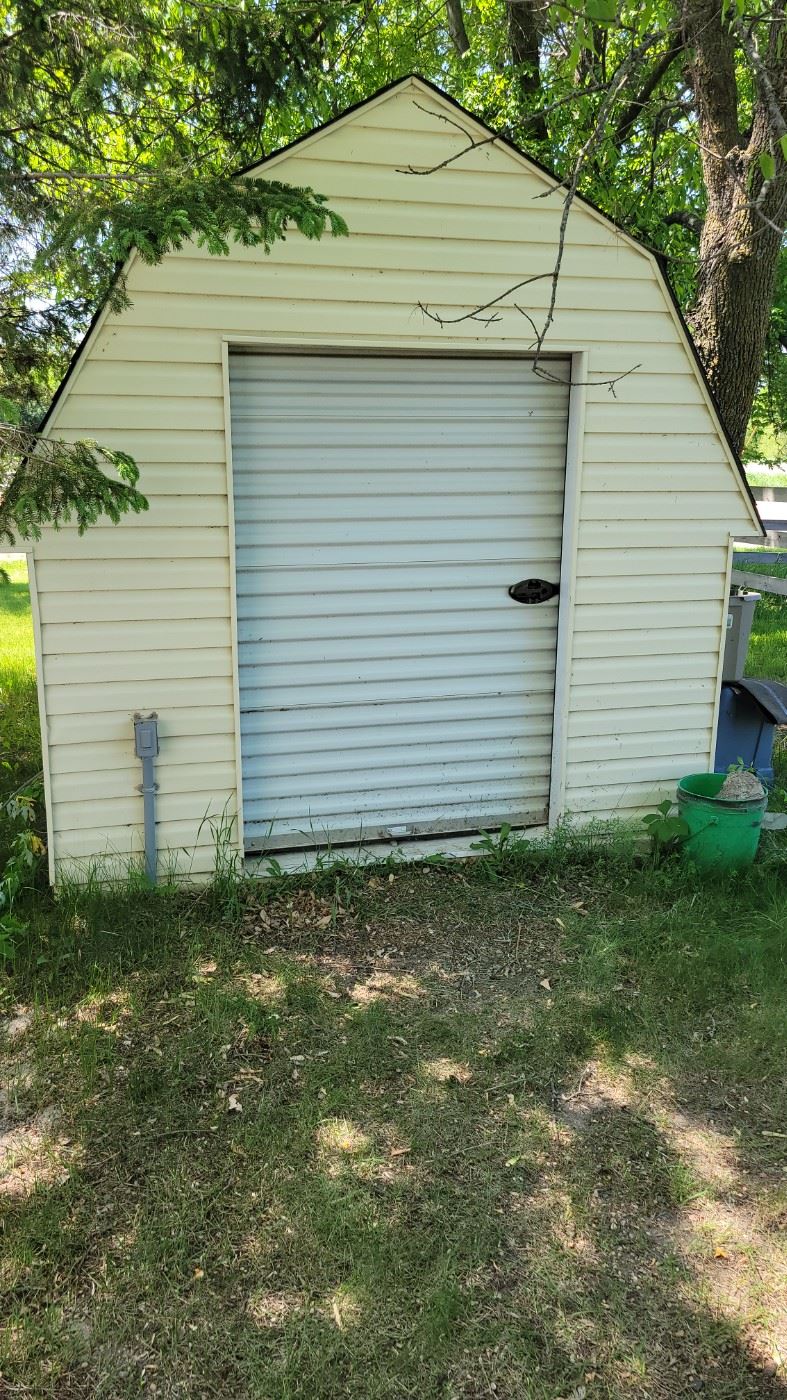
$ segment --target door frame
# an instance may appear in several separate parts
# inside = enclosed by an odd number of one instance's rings
[[[585,420],[588,382],[588,352],[553,343],[548,358],[568,359],[571,364],[564,485],[553,720],[547,827],[533,828],[534,833],[555,828],[565,814],[567,754],[579,536]],[[430,358],[452,356],[465,359],[533,359],[533,351],[461,346],[416,345],[354,340],[349,344],[309,337],[286,343],[253,336],[222,336],[221,359],[227,502],[231,640],[236,782],[235,848],[241,859],[246,859],[244,837],[236,561],[229,366],[229,355],[235,350],[263,353],[332,354],[351,357],[359,353]],[[450,833],[441,839],[456,850],[458,844],[469,850],[469,839],[452,840]],[[383,854],[387,849],[386,843],[376,841],[373,848]],[[441,838],[426,838],[431,846]],[[302,861],[310,853],[297,852]],[[396,849],[407,853],[407,844]],[[424,840],[413,844],[422,847]]]

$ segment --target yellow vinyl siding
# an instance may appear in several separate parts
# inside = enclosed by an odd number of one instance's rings
[[[508,349],[523,349],[533,341],[526,322],[517,316],[512,302],[508,308],[507,325],[493,337],[490,329],[482,336],[440,334],[414,305],[420,294],[420,280],[416,273],[403,281],[400,300],[385,300],[380,296],[372,303],[351,298],[350,279],[324,279],[322,294],[295,296],[281,295],[272,268],[265,268],[267,275],[258,288],[214,298],[197,293],[181,294],[171,300],[153,292],[137,292],[129,286],[134,301],[124,314],[130,326],[149,328],[151,333],[170,325],[173,314],[186,330],[207,328],[234,336],[264,336],[299,343],[306,335],[325,336],[325,342],[355,343],[358,336],[374,336],[380,344],[381,317],[386,321],[397,344],[426,345],[445,349],[448,339],[464,348],[493,349],[501,344]],[[605,347],[627,341],[639,347],[671,343],[675,332],[668,312],[642,310],[626,320],[619,311],[600,306],[596,309],[558,310],[555,319],[555,341]],[[451,288],[454,300],[446,296],[434,301],[434,309],[445,316],[459,315],[485,294],[468,279],[468,298],[461,298],[459,287]],[[539,283],[527,301],[536,309],[544,309],[548,301]],[[256,296],[265,298],[265,318],[261,326]],[[646,364],[647,349],[637,349],[636,362]],[[205,427],[215,427],[208,414]],[[297,308],[297,331],[293,320]]]
[[[272,259],[265,267],[247,262],[227,265],[222,274],[226,296],[246,299],[250,293],[272,295],[280,302],[323,301],[327,271],[331,271],[331,300],[366,306],[390,304],[401,308],[412,294],[413,269],[387,271],[384,280],[372,268],[346,267],[284,267]],[[483,272],[471,273],[421,269],[418,273],[418,297],[428,304],[462,307],[470,301],[480,304],[496,296],[501,291],[501,277],[494,264]],[[559,305],[579,309],[600,310],[619,300],[620,286],[614,276],[590,278],[586,274],[565,272],[561,276]],[[201,297],[206,275],[206,261],[184,257],[172,267],[170,293],[188,299]],[[657,284],[632,280],[627,286],[630,308],[664,318],[663,298]],[[145,298],[158,296],[155,285],[157,268],[141,266],[135,297],[144,316]],[[549,280],[535,282],[528,290],[528,308],[546,309],[551,293]],[[173,392],[192,396],[197,391],[190,385],[180,386],[185,368],[178,365]],[[210,379],[204,369],[201,378]]]
[[[131,718],[135,712],[170,706],[179,710],[194,705],[231,703],[232,691],[228,649],[224,654],[220,673],[210,674],[213,653],[205,653],[202,668],[203,674],[193,674],[199,668],[193,660],[191,667],[184,666],[178,676],[162,677],[152,664],[147,678],[134,679],[125,677],[110,680],[56,683],[50,679],[51,659],[45,663],[48,690],[51,685],[51,705],[48,712],[54,715],[100,715],[105,713],[122,714],[117,733],[128,736],[128,743],[132,743]],[[101,668],[103,674],[114,674],[115,665],[111,662]],[[92,668],[86,663],[82,674]],[[172,732],[178,732],[176,725],[171,725]]]
[[[528,353],[533,334],[517,303],[539,320],[550,296],[546,277],[506,297],[495,325],[466,320],[442,328],[416,308],[420,300],[444,316],[458,315],[521,280],[551,271],[562,205],[559,191],[541,199],[550,182],[494,141],[425,178],[400,173],[396,167],[433,165],[462,148],[462,137],[439,121],[440,99],[416,82],[390,93],[271,163],[271,178],[317,188],[348,221],[351,237],[310,242],[293,233],[270,253],[238,246],[228,258],[214,258],[192,244],[152,268],[133,258],[127,273],[130,308],[104,315],[54,415],[49,430],[65,439],[90,436],[134,455],[151,509],[114,527],[100,524],[81,537],[71,528],[46,533],[35,549],[56,862],[117,858],[141,848],[141,808],[131,720],[135,709],[160,713],[159,843],[196,875],[211,868],[213,839],[205,817],[234,816],[238,787],[234,702],[231,543],[226,458],[222,341],[292,348]],[[729,533],[751,534],[754,528],[734,470],[650,255],[579,204],[572,211],[550,347],[555,353],[587,350],[588,380],[569,716],[566,808],[587,815],[627,810],[664,794],[685,764],[704,766],[710,756]],[[611,392],[604,381],[636,366]],[[479,423],[479,451],[495,429]]]

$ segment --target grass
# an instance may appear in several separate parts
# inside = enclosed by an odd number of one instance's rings
[[[752,675],[763,676],[787,682],[787,600],[764,592],[756,608],[755,619],[747,663],[747,672]],[[747,571],[787,579],[787,564],[746,564]]]
[[[0,559],[0,565],[10,577],[10,584],[0,583],[0,635],[1,639],[0,666],[0,750],[6,757],[4,762],[12,764],[21,782],[40,769],[40,741],[38,725],[34,654],[26,560],[13,558],[4,562]]]
[[[562,832],[549,847],[488,852],[475,862],[434,867],[334,868],[300,880],[276,880],[229,892],[64,891],[56,904],[44,890],[28,896],[29,930],[0,984],[0,1396],[66,1399],[262,1400],[478,1400],[667,1400],[704,1393],[718,1400],[786,1397],[787,1049],[787,851],[774,834],[755,869],[734,881],[703,884],[676,865],[655,868],[635,858],[630,837]],[[35,765],[27,717],[11,716],[15,693],[28,704],[31,670],[20,660],[6,689],[5,734],[26,739],[9,785]]]
[[[787,472],[771,472],[751,470],[747,469],[746,474],[749,485],[753,487],[765,487],[769,486],[782,488],[787,487]]]
[[[42,910],[8,989],[12,1034],[5,1053],[7,1112],[2,1293],[7,1321],[0,1366],[11,1393],[62,1396],[430,1397],[589,1395],[615,1397],[690,1395],[694,1384],[728,1400],[784,1393],[772,1370],[784,1346],[784,1144],[785,864],[780,860],[724,891],[634,866],[626,849],[590,859],[580,843],[502,867],[387,871],[248,892],[242,919],[224,924],[207,897],[65,899],[56,922]]]
[[[33,639],[26,560],[22,558],[4,558],[0,555],[0,566],[11,580],[7,584],[0,577],[0,800],[21,784],[29,782],[40,770],[41,760]],[[3,850],[9,839],[10,829],[4,810],[0,806],[0,871],[2,870]]]

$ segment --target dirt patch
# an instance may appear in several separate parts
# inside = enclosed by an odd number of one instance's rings
[[[68,1178],[70,1166],[74,1159],[76,1149],[71,1139],[58,1130],[61,1112],[54,1106],[42,1110],[28,1121],[11,1125],[0,1123],[0,1197],[28,1198],[37,1187],[65,1182]]]
[[[33,1014],[31,1010],[19,1007],[15,1009],[13,1014],[7,1018],[0,1019],[0,1036],[4,1037],[9,1044],[19,1041],[25,1036],[33,1021]]]
[[[401,999],[416,999],[425,995],[425,989],[419,980],[411,975],[381,971],[374,973],[363,981],[356,982],[349,990],[351,1000],[362,1005],[381,1000],[394,1001]]]

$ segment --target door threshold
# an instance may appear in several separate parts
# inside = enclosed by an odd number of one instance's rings
[[[481,832],[463,835],[410,838],[404,841],[377,841],[366,843],[360,842],[349,845],[285,851],[281,850],[247,856],[244,863],[246,875],[266,879],[270,874],[269,863],[275,862],[275,872],[305,873],[335,861],[370,866],[383,862],[394,856],[403,864],[416,863],[438,855],[447,859],[463,859],[480,855],[477,847]],[[512,835],[525,840],[537,840],[548,835],[548,826],[512,827]]]

